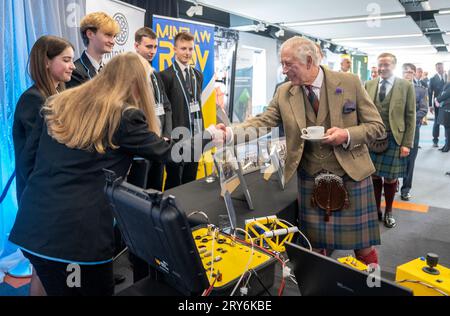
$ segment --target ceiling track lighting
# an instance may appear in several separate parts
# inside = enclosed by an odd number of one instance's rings
[[[189,8],[186,12],[186,15],[190,17],[193,17],[195,15],[202,16],[203,14],[203,7],[196,2],[194,2],[194,5]]]

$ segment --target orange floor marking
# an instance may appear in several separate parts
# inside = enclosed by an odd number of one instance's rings
[[[393,206],[394,209],[398,209],[406,211],[410,211],[422,213],[427,213],[429,210],[429,206],[421,204],[417,204],[408,202],[394,201]],[[381,205],[383,207],[385,207],[385,202],[383,201]]]
[[[5,276],[4,282],[13,287],[17,289],[30,283],[31,282],[31,278],[14,278],[10,276],[6,275],[8,276]]]

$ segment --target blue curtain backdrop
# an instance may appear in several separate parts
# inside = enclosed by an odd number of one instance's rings
[[[27,67],[29,53],[36,40],[42,35],[53,35],[63,37],[71,41],[77,49],[76,56],[80,54],[83,47],[79,33],[78,24],[81,17],[85,15],[85,0],[0,0],[0,144],[0,195],[15,169],[12,134],[12,128],[15,106],[21,94],[32,84]],[[16,250],[7,242],[8,236],[14,222],[17,210],[15,180],[11,186],[5,199],[0,205],[0,267],[2,259]]]

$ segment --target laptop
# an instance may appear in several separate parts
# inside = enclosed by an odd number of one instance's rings
[[[379,278],[377,283],[374,276],[342,264],[337,261],[318,254],[291,243],[286,243],[286,248],[288,256],[302,296],[412,296],[413,294],[411,290],[398,285],[393,282]],[[380,286],[373,286],[375,284]]]

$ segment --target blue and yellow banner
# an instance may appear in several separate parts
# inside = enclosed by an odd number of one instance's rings
[[[195,45],[192,63],[193,66],[202,73],[204,77],[202,95],[202,110],[204,121],[204,126],[206,127],[212,124],[216,124],[216,108],[215,85],[215,67],[214,63],[215,59],[215,45],[214,41],[215,29],[214,25],[193,22],[191,21],[159,16],[153,16],[153,29],[157,35],[159,48],[156,56],[153,62],[153,67],[158,71],[162,71],[172,66],[175,57],[174,50],[174,40],[176,35],[181,32],[188,32],[194,35],[195,39]],[[199,176],[201,178],[203,169],[201,166]]]

